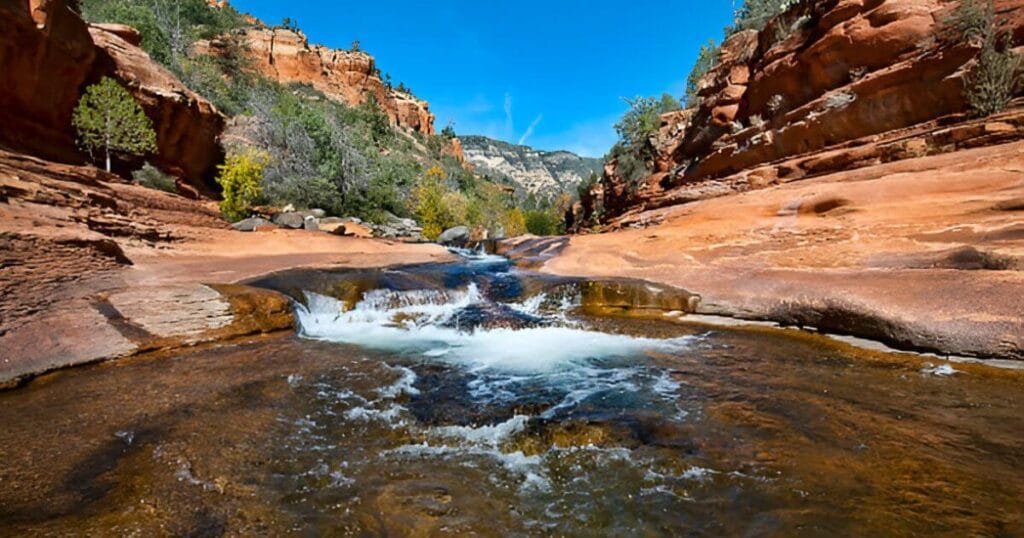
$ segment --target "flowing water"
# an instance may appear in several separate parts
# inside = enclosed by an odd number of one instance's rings
[[[685,305],[687,297],[637,283],[590,284],[518,273],[502,258],[475,255],[463,263],[376,271],[294,271],[258,281],[295,297],[301,334],[61,371],[0,395],[0,535],[207,535],[770,536],[1024,535],[1024,378],[1018,373],[839,349],[821,339],[765,330],[708,330],[676,321],[591,315],[625,297],[637,304]]]

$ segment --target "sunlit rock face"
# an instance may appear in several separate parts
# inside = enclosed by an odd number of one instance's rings
[[[966,121],[965,77],[974,65],[979,45],[953,35],[947,21],[958,3],[927,0],[872,2],[833,0],[824,2],[805,2],[772,20],[763,31],[749,30],[736,33],[723,42],[718,62],[698,84],[699,102],[688,110],[663,115],[661,132],[650,140],[655,157],[649,164],[651,174],[636,187],[621,176],[615,162],[609,163],[601,186],[583,200],[583,218],[598,213],[608,222],[632,210],[675,204],[853,168],[1024,138],[1020,113],[1009,120],[996,118],[998,125],[973,125]],[[995,1],[996,23],[1015,47],[1024,44],[1024,2],[1017,0]]]
[[[600,172],[601,164],[599,159],[583,157],[567,151],[543,151],[520,145],[515,145],[481,136],[467,136],[461,138],[464,153],[467,161],[479,172],[497,178],[506,178],[517,188],[527,193],[546,196],[555,195],[561,192],[572,192],[594,172]]]
[[[428,103],[407,92],[386,84],[372,56],[365,52],[332,49],[319,45],[310,45],[304,33],[288,29],[257,26],[242,32],[242,41],[250,51],[254,66],[260,73],[279,82],[308,84],[331,99],[353,106],[363,104],[371,93],[389,118],[393,125],[424,134],[434,134],[434,114],[430,112]],[[220,43],[215,41],[196,44],[197,51],[217,54]]]
[[[119,25],[90,25],[84,22],[65,0],[0,3],[0,141],[4,146],[48,159],[72,162],[81,161],[84,157],[76,146],[71,123],[72,113],[84,88],[104,77],[112,77],[122,83],[145,110],[156,130],[158,150],[153,162],[164,170],[186,179],[202,192],[216,188],[209,180],[221,155],[217,139],[224,125],[224,118],[210,102],[189,89],[172,74],[153,60],[138,45],[140,36],[133,29]]]

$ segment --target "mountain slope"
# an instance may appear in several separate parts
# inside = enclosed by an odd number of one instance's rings
[[[472,164],[478,172],[496,178],[508,178],[519,190],[544,197],[550,197],[562,192],[573,191],[594,172],[600,173],[603,164],[600,159],[582,157],[567,151],[547,152],[520,145],[515,145],[481,136],[461,136],[461,140],[466,161]]]

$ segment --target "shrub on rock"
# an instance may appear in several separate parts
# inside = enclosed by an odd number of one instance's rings
[[[262,193],[261,183],[263,179],[263,174],[269,160],[266,154],[252,151],[246,153],[230,155],[224,165],[219,166],[220,173],[216,181],[223,187],[223,200],[220,205],[221,213],[229,220],[233,222],[240,220],[248,216],[250,209],[259,199]]]

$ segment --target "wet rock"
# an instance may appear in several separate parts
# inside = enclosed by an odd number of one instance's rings
[[[511,329],[516,330],[541,326],[546,324],[544,319],[520,312],[500,303],[487,302],[468,306],[459,311],[449,320],[443,326],[469,332],[479,329]]]
[[[444,231],[438,238],[437,242],[444,245],[457,246],[465,245],[470,240],[470,231],[468,227],[464,226],[457,226]]]

